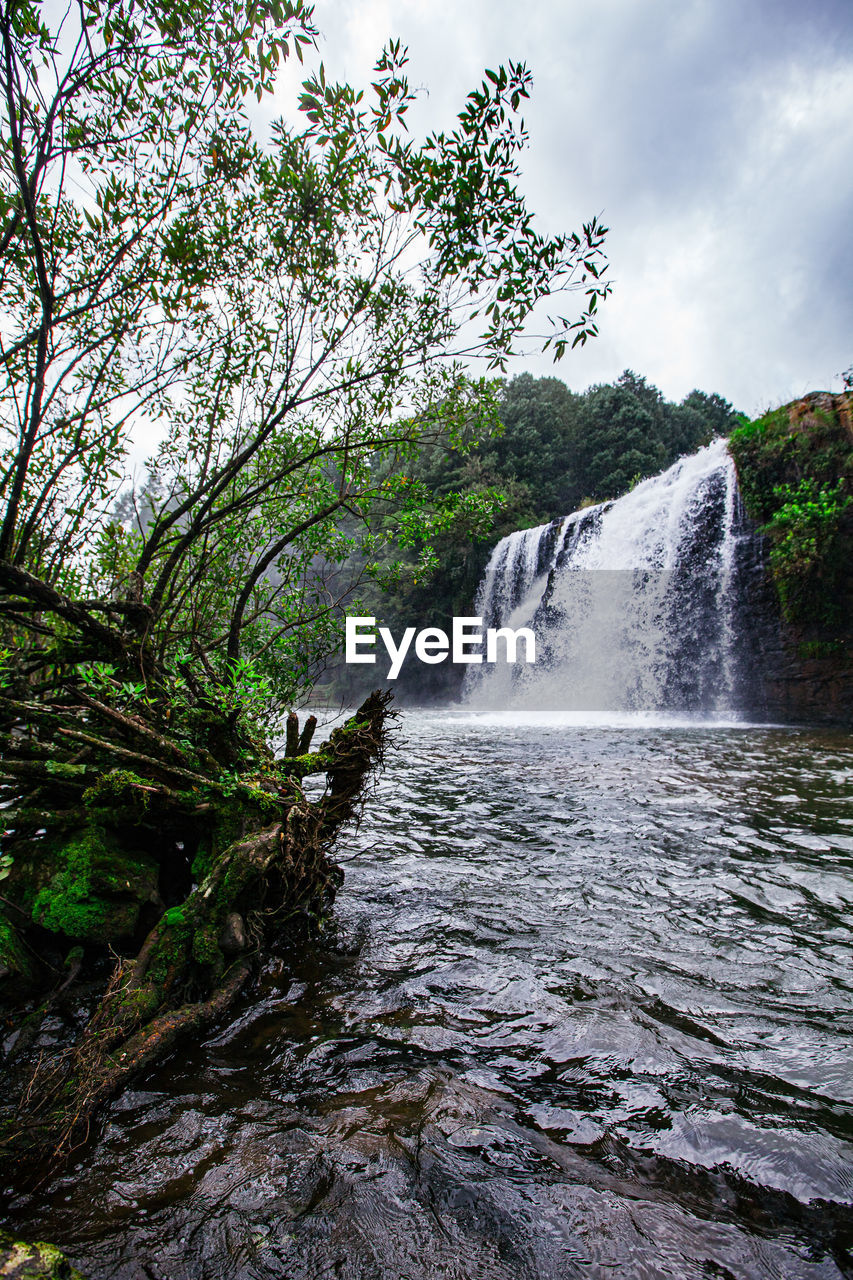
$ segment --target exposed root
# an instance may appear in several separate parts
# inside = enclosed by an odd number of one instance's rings
[[[386,747],[389,693],[374,693],[347,724],[334,731],[313,758],[327,777],[327,789],[318,801],[308,802],[298,782],[309,771],[306,754],[284,757],[280,764],[293,780],[279,796],[277,821],[238,837],[214,855],[203,878],[178,904],[164,911],[133,956],[119,957],[94,1009],[73,1042],[62,1049],[41,1050],[23,1075],[16,1105],[0,1141],[28,1165],[39,1186],[68,1155],[87,1140],[96,1110],[134,1077],[165,1056],[186,1032],[200,1033],[231,1007],[267,946],[295,915],[319,918],[329,910],[342,875],[330,852],[342,825],[356,816],[370,772],[381,762]],[[78,956],[41,1010],[43,1017],[50,1013],[74,985],[81,965]],[[308,725],[300,736],[291,728],[292,749],[311,744]]]

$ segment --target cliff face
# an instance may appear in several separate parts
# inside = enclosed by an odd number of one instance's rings
[[[733,432],[730,442],[744,504],[754,529],[743,569],[749,579],[744,599],[753,659],[748,700],[751,713],[774,720],[853,725],[853,397],[821,392],[812,394]]]
[[[772,719],[787,722],[805,722],[853,727],[853,666],[848,655],[799,658],[795,642],[785,645],[773,667],[768,671],[766,683],[766,704]]]

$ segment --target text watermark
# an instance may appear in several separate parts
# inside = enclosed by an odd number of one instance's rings
[[[414,627],[406,627],[398,645],[388,627],[375,628],[375,616],[346,617],[346,663],[374,664],[377,660],[375,649],[378,634],[386,650],[391,663],[388,673],[388,679],[396,679],[414,640],[414,655],[420,662],[432,665],[449,659],[454,663],[477,664],[484,662],[496,663],[500,660],[510,663],[519,662],[519,651],[523,644],[524,661],[530,665],[536,661],[536,643],[533,631],[525,626],[516,630],[506,627],[482,629],[482,617],[453,617],[450,637],[442,628],[428,627],[418,630]],[[485,657],[482,651],[485,638]]]

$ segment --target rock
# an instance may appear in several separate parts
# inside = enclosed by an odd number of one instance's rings
[[[247,945],[244,923],[240,913],[232,912],[227,917],[219,939],[219,946],[224,954],[236,954],[245,950]]]
[[[7,1280],[84,1280],[81,1274],[70,1264],[65,1256],[56,1246],[43,1242],[29,1244],[17,1239],[7,1232],[0,1230],[0,1277]]]

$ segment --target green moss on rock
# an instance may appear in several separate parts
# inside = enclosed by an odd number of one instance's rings
[[[0,1230],[0,1276],[7,1280],[85,1280],[80,1272],[71,1265],[61,1250],[52,1244],[41,1242],[30,1244],[17,1239],[8,1232]]]
[[[156,864],[144,855],[129,853],[120,846],[116,837],[100,826],[91,825],[53,849],[57,869],[49,883],[38,892],[32,906],[33,922],[73,940],[106,942],[131,935],[136,929],[142,904],[152,901],[156,891],[158,872]]]

